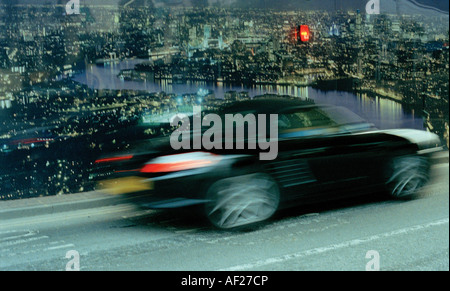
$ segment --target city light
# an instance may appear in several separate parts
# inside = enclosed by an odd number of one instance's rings
[[[301,42],[308,42],[310,39],[310,33],[309,26],[307,25],[301,25],[300,28],[300,36]]]

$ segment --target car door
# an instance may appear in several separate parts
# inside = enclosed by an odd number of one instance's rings
[[[347,190],[352,187],[356,188],[366,183],[369,177],[368,169],[375,157],[370,154],[370,146],[366,147],[362,144],[363,138],[355,136],[349,132],[342,132],[340,124],[334,121],[324,110],[316,106],[288,109],[279,113],[279,153],[277,161],[271,164],[271,170],[281,186],[288,190],[292,199],[304,197],[310,197],[320,199],[322,195],[336,194],[341,190]]]

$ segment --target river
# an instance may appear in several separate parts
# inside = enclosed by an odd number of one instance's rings
[[[195,93],[200,89],[205,89],[214,91],[216,98],[223,98],[226,92],[231,91],[239,92],[246,91],[250,97],[261,95],[268,93],[272,94],[287,95],[312,99],[319,104],[330,104],[346,107],[375,125],[378,129],[403,128],[407,128],[424,129],[423,117],[418,113],[407,109],[401,104],[392,100],[386,99],[379,97],[371,97],[364,95],[360,96],[350,92],[338,91],[324,91],[309,87],[304,87],[273,85],[262,85],[244,86],[228,85],[221,83],[191,82],[180,84],[173,84],[167,81],[157,81],[153,82],[145,81],[140,82],[136,81],[127,81],[121,80],[118,76],[121,70],[128,69],[133,69],[136,64],[143,62],[143,60],[136,59],[119,62],[115,64],[103,66],[89,65],[84,72],[73,77],[75,81],[85,84],[93,89],[130,90],[140,90],[150,92],[163,92],[176,94]]]

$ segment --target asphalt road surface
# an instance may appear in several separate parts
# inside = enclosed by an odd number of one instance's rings
[[[109,206],[0,220],[0,270],[43,270],[58,271],[71,270],[92,271],[113,270],[204,271],[298,271],[304,270],[311,271],[420,270],[449,270],[449,167],[446,163],[433,166],[433,181],[421,191],[416,199],[405,201],[393,201],[382,198],[368,198],[283,211],[266,223],[244,231],[222,231],[210,228],[203,220],[164,211],[145,210],[128,203]]]

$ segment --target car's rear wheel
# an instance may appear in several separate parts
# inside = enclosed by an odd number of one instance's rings
[[[405,156],[402,156],[392,159],[389,165],[389,176],[386,184],[391,197],[398,199],[408,198],[416,194],[418,190],[428,182],[429,178],[429,163],[427,158],[415,155],[409,155]]]
[[[265,174],[257,173],[259,174],[253,174],[223,179],[212,185],[207,194],[207,202],[205,206],[206,215],[209,221],[216,227],[222,229],[230,229],[245,226],[266,220],[272,216],[278,208],[280,197],[279,188],[275,181],[269,176]]]

